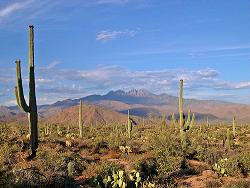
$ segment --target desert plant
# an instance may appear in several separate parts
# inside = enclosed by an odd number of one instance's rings
[[[162,115],[162,126],[165,127],[167,126],[166,119],[166,115],[164,115],[166,114]]]
[[[191,122],[190,123],[190,127],[193,127],[195,124],[195,113],[193,113]]]
[[[233,136],[235,139],[236,133],[236,129],[235,125],[236,123],[236,119],[234,115],[233,120]]]
[[[187,147],[187,141],[188,143],[187,136],[187,131],[190,130],[190,119],[191,121],[190,113],[191,113],[189,110],[187,121],[185,124],[185,116],[183,112],[183,80],[180,80],[180,85],[179,102],[179,109],[180,123],[179,121],[180,125],[180,134],[182,146],[182,148],[184,156],[185,158]]]
[[[206,120],[206,127],[209,127],[210,123],[209,125],[209,119],[207,115]]]
[[[132,153],[132,150],[130,146],[119,146],[120,151],[123,153],[127,154]]]
[[[227,130],[225,144],[225,146],[227,150],[230,150],[230,131],[228,128]]]
[[[38,120],[37,107],[36,101],[35,84],[34,63],[34,28],[31,24],[29,27],[29,104],[28,106],[26,102],[24,96],[22,83],[21,72],[20,60],[16,60],[16,75],[17,85],[15,88],[16,101],[21,110],[28,113],[28,115],[30,130],[31,137],[30,141],[32,153],[29,157],[29,158],[33,158],[36,156],[36,152],[38,147],[38,126],[37,124]]]
[[[79,109],[79,134],[80,138],[83,138],[83,124],[82,115],[83,107],[82,100],[80,100]]]
[[[226,167],[225,167],[228,160],[226,157],[225,159],[221,159],[216,163],[213,165],[213,170],[217,172],[219,175],[224,176],[228,176],[226,169]]]
[[[172,113],[171,120],[171,122],[172,126],[176,126],[178,124],[177,121],[177,120],[174,113]]]
[[[132,126],[132,122],[130,117],[130,113],[128,109],[128,119],[127,126],[128,136],[130,140],[131,138]]]

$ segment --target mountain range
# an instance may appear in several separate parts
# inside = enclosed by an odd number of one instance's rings
[[[123,114],[127,113],[127,110],[130,109],[130,114],[143,117],[150,116],[160,116],[164,114],[168,116],[173,113],[178,114],[178,97],[165,94],[155,94],[143,89],[134,89],[127,92],[122,90],[111,91],[104,95],[91,95],[77,99],[67,99],[62,101],[58,101],[52,104],[46,105],[40,105],[38,108],[40,117],[46,118],[59,113],[60,114],[66,113],[67,109],[72,107],[78,105],[81,99],[85,104],[90,104],[95,106],[99,108],[103,111],[108,110],[110,115],[110,112],[117,113],[114,117],[118,114]],[[196,114],[196,120],[205,120],[208,115],[210,120],[231,120],[235,115],[238,120],[245,121],[250,121],[250,105],[232,103],[219,101],[207,100],[188,99],[184,99],[184,110],[186,114],[189,109]],[[6,107],[0,106],[0,120],[12,117],[19,113],[18,107],[14,106],[10,107]],[[93,114],[97,115],[98,114],[92,113]]]

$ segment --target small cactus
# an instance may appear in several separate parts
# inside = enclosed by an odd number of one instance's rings
[[[73,177],[74,171],[74,163],[71,161],[70,161],[67,166],[67,173],[69,177]]]

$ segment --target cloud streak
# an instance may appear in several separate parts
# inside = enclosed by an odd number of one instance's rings
[[[123,37],[133,37],[135,36],[137,32],[133,30],[116,31],[102,30],[104,31],[101,31],[97,34],[96,39],[98,41],[102,41],[106,42],[107,41],[112,40]]]
[[[17,2],[10,4],[9,4],[4,7],[0,9],[0,19],[3,19],[9,16],[15,12],[17,11],[21,11],[20,10],[28,8],[34,1],[35,0],[27,0],[25,1]]]

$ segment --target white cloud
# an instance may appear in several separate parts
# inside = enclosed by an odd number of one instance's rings
[[[22,1],[9,4],[4,7],[0,9],[0,19],[3,19],[9,16],[15,12],[29,7],[31,4],[32,2],[33,4],[34,0],[25,0],[27,1]]]
[[[137,32],[133,30],[116,31],[112,31],[104,30],[102,31],[101,31],[97,34],[96,39],[98,41],[107,41],[121,37],[125,36],[129,37],[133,37],[135,36]]]
[[[166,93],[174,95],[178,95],[179,79],[184,79],[184,86],[187,96],[195,96],[202,93],[207,94],[202,99],[209,98],[218,99],[223,99],[223,96],[231,101],[236,100],[230,94],[236,90],[250,89],[250,81],[245,81],[235,82],[219,79],[220,74],[216,69],[207,68],[198,70],[182,69],[168,69],[149,71],[140,70],[140,71],[131,70],[118,66],[105,66],[90,70],[68,69],[54,68],[59,62],[54,62],[44,68],[37,68],[36,77],[36,88],[38,97],[44,99],[39,101],[44,104],[46,101],[49,103],[68,98],[78,98],[86,95],[87,94],[102,94],[112,90],[122,89],[129,90],[134,88],[138,89],[143,88],[155,93]],[[8,82],[1,82],[0,88],[1,98],[0,104],[14,97],[13,90],[15,83],[15,73],[14,69],[4,70],[0,69],[0,80],[5,81],[6,77],[11,78]],[[24,71],[23,78],[24,82],[22,83],[26,94],[28,91],[27,75]]]

